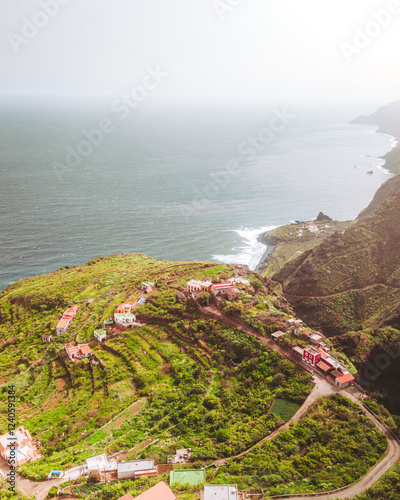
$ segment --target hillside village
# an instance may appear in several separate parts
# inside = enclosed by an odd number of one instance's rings
[[[92,365],[104,364],[102,360],[91,350],[96,343],[103,344],[127,331],[145,326],[146,322],[140,319],[140,309],[151,297],[154,291],[173,284],[177,299],[181,301],[190,301],[204,314],[215,317],[220,313],[223,320],[243,328],[246,333],[260,339],[261,333],[247,324],[245,318],[233,313],[227,314],[227,305],[236,303],[242,297],[249,297],[248,292],[253,286],[240,265],[236,267],[236,275],[225,280],[190,279],[182,289],[167,275],[153,281],[145,281],[141,283],[139,293],[135,301],[121,303],[115,308],[113,316],[105,319],[101,325],[93,325],[93,336],[89,343],[66,342],[63,346],[63,355],[67,363],[76,363],[86,359]],[[322,376],[339,389],[344,389],[355,383],[354,377],[342,362],[330,355],[331,347],[329,342],[321,333],[309,330],[301,320],[285,315],[274,329],[269,326],[270,334],[261,340],[271,348],[297,364],[308,373]],[[89,483],[93,477],[100,482],[116,481],[146,477],[157,477],[170,471],[170,485],[183,484],[199,487],[206,482],[204,469],[175,469],[175,465],[191,464],[190,450],[177,450],[175,458],[171,457],[167,464],[155,464],[154,459],[148,458],[132,461],[116,459],[108,459],[105,454],[89,457],[85,463],[70,470],[48,470],[48,479],[59,478],[78,479],[85,476]],[[18,451],[18,466],[41,458],[38,452],[40,444],[32,441],[28,430],[22,427],[17,431],[16,444]],[[205,485],[200,497],[206,500],[236,500],[247,498],[235,485]],[[55,335],[47,333],[42,336],[43,343],[52,344],[56,338],[65,336],[70,326],[78,321],[76,316],[82,305],[74,304],[69,306],[60,319],[54,330]],[[143,495],[143,500],[157,498],[157,486],[155,486],[155,497],[151,496],[151,489]],[[7,441],[10,435],[5,435],[0,438],[0,444]],[[93,298],[86,301],[86,308],[91,306]],[[0,450],[3,457],[7,458],[4,446]],[[235,358],[232,362],[234,365],[243,361]],[[266,279],[266,285],[273,295],[272,288]],[[171,499],[176,498],[168,487]],[[126,495],[122,499],[134,498]]]

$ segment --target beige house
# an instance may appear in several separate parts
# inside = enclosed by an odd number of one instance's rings
[[[4,460],[13,465],[16,466],[22,465],[30,461],[33,461],[39,458],[37,452],[36,448],[33,443],[31,436],[28,430],[21,426],[13,432],[13,436],[9,433],[0,437],[0,455]]]

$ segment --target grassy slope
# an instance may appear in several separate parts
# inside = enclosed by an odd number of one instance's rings
[[[43,460],[21,467],[23,472],[33,478],[43,477],[52,468],[65,469],[97,453],[109,453],[134,448],[127,457],[142,456],[144,447],[156,438],[160,440],[144,453],[151,454],[162,461],[177,447],[188,446],[194,449],[194,458],[205,460],[238,453],[260,439],[277,425],[277,418],[266,413],[276,397],[301,403],[310,390],[309,376],[241,332],[205,317],[190,303],[177,300],[176,295],[190,278],[227,278],[233,275],[233,267],[208,263],[172,263],[157,261],[141,255],[130,255],[95,259],[87,265],[21,281],[5,290],[0,297],[0,336],[2,343],[0,354],[2,390],[1,413],[6,414],[6,384],[13,382],[17,388],[19,422],[24,424],[42,444]],[[146,279],[152,280],[167,273],[173,281],[163,283],[136,312],[148,325],[109,338],[105,346],[93,340],[93,330],[114,311],[119,302],[138,296],[140,282]],[[66,341],[90,342],[93,351],[104,365],[91,366],[87,360],[73,364],[60,354]],[[52,332],[64,309],[73,302],[82,306],[66,334],[50,344],[42,344],[42,334]],[[273,298],[261,282],[256,291],[250,286],[245,295],[251,298],[243,308],[250,322],[259,302],[264,305]],[[140,412],[130,412],[127,407],[140,399],[147,402]],[[283,314],[275,309],[271,312],[263,312],[273,324]],[[242,358],[244,362],[235,368],[231,363],[231,358]],[[122,411],[114,423],[104,429],[98,430]],[[85,304],[89,298],[96,299],[88,308]],[[47,360],[43,366],[36,362],[41,359]]]
[[[371,214],[356,221],[342,234],[336,234],[325,239],[319,246],[288,263],[284,268],[273,276],[273,280],[280,282],[283,286],[285,295],[290,301],[296,312],[310,324],[323,329],[328,334],[340,333],[347,330],[355,330],[387,324],[398,325],[400,320],[400,255],[397,249],[400,241],[400,190],[380,203]]]
[[[274,250],[269,256],[262,269],[262,275],[271,277],[279,271],[291,260],[296,258],[300,255],[316,247],[324,240],[336,231],[342,232],[350,226],[350,221],[324,221],[315,223],[321,231],[317,235],[308,231],[305,223],[287,225],[279,227],[266,233],[265,238],[268,243],[275,246]],[[300,230],[303,230],[303,237],[298,236]]]

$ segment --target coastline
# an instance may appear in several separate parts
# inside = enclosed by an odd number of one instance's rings
[[[375,195],[378,193],[379,189],[394,177],[400,173],[400,139],[390,133],[383,127],[379,125],[377,129],[371,133],[385,135],[389,137],[390,141],[393,146],[391,150],[382,157],[376,157],[377,160],[384,160],[384,163],[375,166],[384,170],[390,175],[389,179],[378,188]],[[265,269],[268,261],[276,249],[277,243],[274,238],[270,237],[269,234],[272,230],[270,230],[265,233],[261,234],[258,238],[259,243],[265,245],[266,249],[262,257],[254,269],[255,272],[262,273]],[[358,219],[361,214],[363,214],[369,205],[368,205],[354,220]],[[282,227],[293,225],[293,222],[289,222],[281,226]]]
[[[260,273],[262,272],[266,262],[267,262],[270,256],[275,251],[276,247],[276,243],[273,242],[272,237],[271,239],[268,235],[269,231],[268,232],[263,234],[259,236],[258,241],[262,244],[266,246],[266,248],[260,260],[256,266],[254,270],[255,272]]]

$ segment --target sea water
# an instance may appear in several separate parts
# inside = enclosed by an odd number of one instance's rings
[[[353,219],[370,202],[379,186],[390,177],[381,157],[395,146],[393,137],[376,133],[377,126],[350,125],[336,117],[319,119],[305,113],[280,122],[272,121],[280,107],[218,109],[156,108],[148,110],[145,106],[123,123],[114,122],[115,128],[90,149],[84,142],[102,119],[112,119],[108,106],[25,105],[9,103],[3,106],[0,115],[0,289],[21,278],[52,271],[61,267],[81,264],[94,257],[126,252],[142,252],[156,258],[171,260],[209,260],[244,264],[255,269],[267,247],[258,239],[265,231],[294,220],[312,220],[321,211],[338,220]]]

